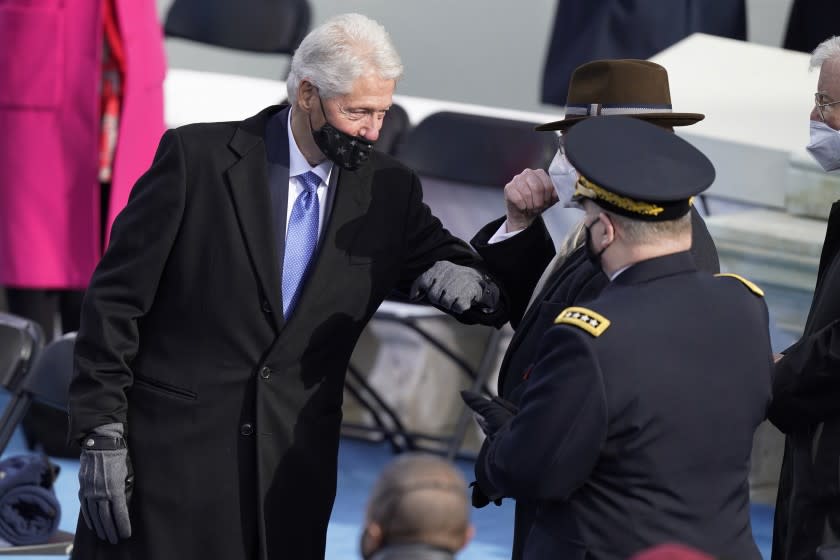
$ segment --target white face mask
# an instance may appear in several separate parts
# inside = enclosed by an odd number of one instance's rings
[[[810,123],[810,142],[806,148],[808,151],[827,173],[840,169],[840,131],[834,130],[823,122],[811,120]]]
[[[578,174],[574,167],[570,164],[564,154],[558,150],[549,167],[548,173],[559,198],[560,205],[564,207],[568,206],[574,193],[578,178]]]

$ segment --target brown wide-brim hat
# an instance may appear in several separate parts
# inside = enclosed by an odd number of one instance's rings
[[[663,127],[684,126],[694,124],[706,116],[698,113],[675,113],[672,109],[667,71],[660,65],[646,60],[628,59],[611,60],[599,60],[580,65],[572,74],[568,92],[565,119],[536,126],[537,131],[565,130],[579,121],[595,116],[625,115],[643,119]]]

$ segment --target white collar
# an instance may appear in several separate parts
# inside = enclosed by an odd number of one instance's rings
[[[610,275],[609,278],[611,282],[615,280],[620,274],[632,266],[633,265],[627,265],[619,269]]]
[[[294,109],[290,109],[287,124],[287,131],[289,142],[289,176],[293,177],[312,171],[318,175],[326,186],[329,184],[329,177],[334,163],[328,159],[313,167],[308,162],[298,146],[293,134],[291,126],[291,114]]]

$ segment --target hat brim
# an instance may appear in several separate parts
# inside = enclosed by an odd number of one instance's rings
[[[639,113],[637,114],[626,114],[621,116],[628,116],[641,119],[663,127],[686,126],[694,124],[705,118],[705,114],[693,113]],[[535,131],[554,131],[558,130],[563,131],[577,123],[593,117],[589,115],[576,115],[561,120],[543,124],[535,127]],[[599,117],[610,116],[620,116],[618,115],[602,115]]]

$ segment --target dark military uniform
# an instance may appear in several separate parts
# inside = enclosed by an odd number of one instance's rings
[[[599,267],[588,260],[582,248],[578,248],[549,273],[543,287],[528,308],[528,302],[543,272],[554,254],[554,244],[547,231],[542,219],[537,219],[527,228],[513,237],[497,243],[488,242],[503,223],[503,217],[482,228],[472,240],[472,244],[510,296],[509,317],[515,333],[508,346],[499,370],[498,395],[517,404],[523,388],[522,382],[532,369],[540,341],[558,313],[567,306],[583,303],[596,297],[609,281]],[[685,126],[701,120],[704,115],[696,113],[675,113],[664,108],[670,108],[670,94],[666,69],[654,63],[641,60],[601,60],[579,66],[572,75],[569,92],[571,102],[590,108],[597,107],[596,115],[605,110],[632,111],[637,118],[649,119],[663,126]],[[714,273],[719,272],[719,263],[716,248],[705,224],[696,209],[692,208],[692,255],[698,269]],[[512,560],[520,560],[525,539],[534,518],[535,507],[523,500],[517,500],[513,543]],[[588,116],[570,110],[563,120],[541,125],[537,130],[565,130]]]
[[[589,303],[560,311],[543,339],[522,393],[519,412],[490,438],[476,466],[477,482],[491,495],[501,494],[536,505],[536,515],[524,547],[523,558],[622,559],[650,546],[669,541],[682,542],[715,555],[744,559],[761,558],[750,530],[748,474],[754,431],[764,418],[770,400],[772,364],[767,309],[759,289],[744,279],[698,271],[690,251],[662,254],[665,246],[652,237],[634,241],[622,236],[625,250],[609,260],[615,268],[625,259],[634,264],[623,270]],[[577,192],[603,209],[639,221],[668,221],[680,218],[690,210],[689,198],[707,188],[715,176],[710,161],[688,143],[653,125],[625,117],[586,120],[570,131],[565,142],[569,159],[580,174]],[[633,263],[629,247],[642,247],[660,256]],[[674,233],[670,240],[683,245],[684,234]],[[630,235],[624,225],[614,235]]]
[[[591,304],[559,313],[560,324],[548,330],[522,398],[520,413],[490,443],[479,480],[500,489],[505,495],[538,503],[536,519],[525,544],[524,558],[625,558],[651,545],[676,540],[716,555],[742,559],[760,558],[750,528],[748,476],[753,433],[765,416],[771,393],[771,354],[766,306],[761,298],[736,279],[696,271],[689,253],[678,253],[642,262],[621,273]]]
[[[586,302],[597,296],[608,283],[608,279],[598,267],[587,259],[583,248],[577,248],[549,276],[541,292],[537,294],[532,305],[526,309],[527,296],[532,293],[542,271],[554,253],[554,246],[540,219],[526,230],[510,239],[499,243],[488,244],[489,237],[501,226],[500,220],[483,227],[471,242],[494,274],[506,287],[513,303],[510,320],[515,332],[505,352],[499,371],[497,391],[500,396],[514,403],[519,403],[524,384],[534,365],[540,342],[556,316],[567,306]],[[718,257],[714,243],[700,215],[692,210],[692,256],[699,270],[715,273],[719,271]],[[521,560],[525,540],[535,517],[535,506],[525,500],[516,500],[512,560]]]

